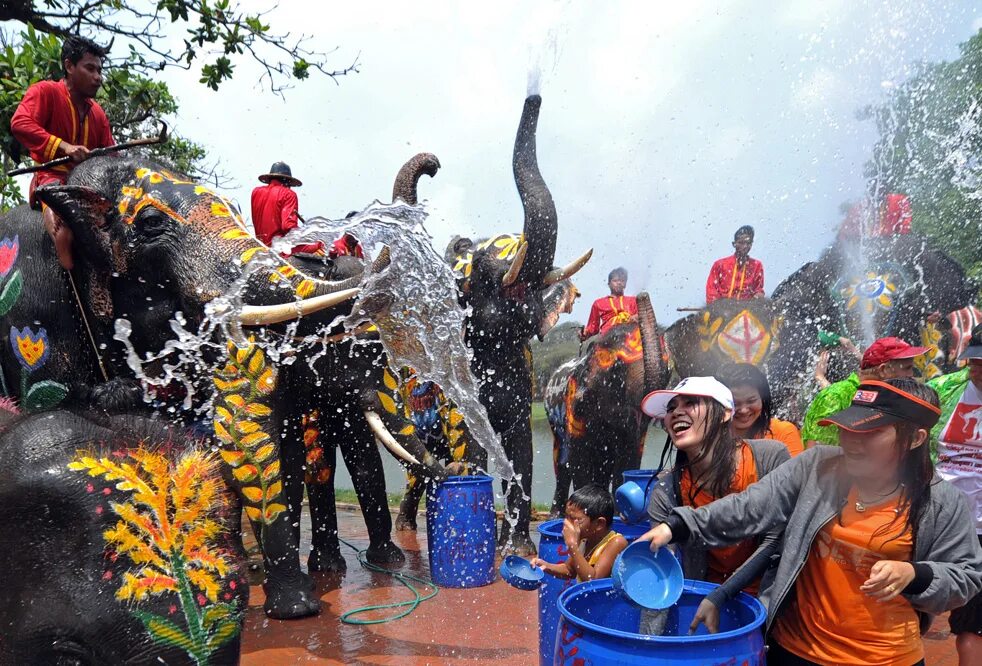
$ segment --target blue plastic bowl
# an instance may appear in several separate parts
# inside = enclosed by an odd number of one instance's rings
[[[639,484],[634,481],[627,481],[618,487],[615,492],[615,503],[619,511],[625,522],[631,524],[640,522],[646,518],[645,491]]]
[[[649,542],[636,541],[623,550],[615,561],[612,572],[613,587],[625,598],[642,607],[652,610],[663,610],[676,604],[681,596],[684,584],[682,568],[677,558],[666,548],[660,548],[657,553],[651,553]]]
[[[542,569],[533,567],[528,560],[516,555],[508,555],[502,562],[499,568],[499,572],[503,580],[512,586],[524,590],[534,590],[538,588],[544,577],[545,573]]]

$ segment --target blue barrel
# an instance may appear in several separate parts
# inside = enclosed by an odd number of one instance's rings
[[[428,489],[426,511],[428,551],[431,577],[434,583],[442,587],[463,588],[478,587],[492,583],[495,578],[495,517],[492,477],[483,475],[469,476],[452,476]]]
[[[576,580],[562,580],[546,574],[538,591],[540,666],[552,666],[556,633],[559,620],[558,598],[563,591],[575,584]],[[562,535],[563,519],[558,519],[542,523],[538,528],[539,536],[538,557],[546,562],[559,563],[569,558],[570,554],[565,545]],[[612,529],[621,534],[631,543],[650,529],[647,523],[636,525],[627,524],[615,516]]]
[[[717,585],[700,581],[686,580],[684,591],[678,604],[670,609],[663,636],[639,635],[640,608],[627,601],[614,590],[610,578],[573,585],[561,594],[558,604],[561,616],[555,642],[554,663],[558,665],[572,664],[574,658],[588,664],[649,665],[673,665],[734,664],[759,666],[765,663],[762,627],[767,616],[762,604],[752,596],[741,592],[720,609],[720,632],[710,635],[702,624],[695,635],[688,636],[688,628],[701,601]]]

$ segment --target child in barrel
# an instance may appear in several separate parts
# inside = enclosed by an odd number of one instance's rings
[[[609,491],[597,484],[590,484],[577,489],[566,503],[564,524],[562,533],[565,545],[571,556],[563,563],[549,563],[536,557],[531,560],[531,564],[558,578],[565,579],[576,578],[581,582],[609,577],[616,557],[628,546],[626,538],[612,529],[615,507],[614,501]]]

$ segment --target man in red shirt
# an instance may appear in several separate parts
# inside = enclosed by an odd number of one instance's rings
[[[83,161],[92,149],[115,145],[105,111],[93,100],[102,84],[102,68],[106,50],[90,40],[76,35],[64,40],[61,56],[65,77],[58,81],[39,81],[29,87],[11,119],[11,133],[30,153],[33,160],[39,164],[65,156],[71,157],[72,163],[36,172],[30,186],[30,204],[35,209],[39,206],[35,196],[36,188],[46,184],[64,184],[75,163]],[[60,264],[69,271],[73,268],[72,233],[54,211],[42,205],[42,220],[54,243]]]
[[[364,258],[363,250],[357,238],[352,233],[344,233],[342,237],[334,241],[328,250],[328,257],[332,259],[341,256],[353,256],[360,259]],[[347,214],[345,219],[350,219],[358,215],[358,211],[352,211]]]
[[[301,186],[302,182],[292,176],[291,168],[285,162],[276,162],[270,168],[269,172],[259,176],[259,180],[267,185],[254,188],[251,196],[252,218],[257,238],[266,245],[271,245],[274,239],[285,235],[291,230],[299,226],[298,215],[298,197],[291,188]],[[285,256],[295,253],[315,253],[323,251],[323,243],[318,242],[295,246]]]
[[[608,275],[609,296],[598,299],[593,303],[587,325],[581,330],[580,339],[585,340],[594,335],[605,332],[615,325],[636,320],[638,312],[636,298],[624,295],[628,275],[625,268],[616,268]]]
[[[764,270],[761,262],[748,256],[754,240],[754,228],[748,225],[739,228],[735,234],[733,244],[736,254],[717,260],[713,265],[706,283],[706,301],[707,305],[719,299],[728,298],[739,300],[746,300],[764,297]]]

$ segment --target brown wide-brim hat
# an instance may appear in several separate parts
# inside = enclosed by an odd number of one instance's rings
[[[268,184],[271,180],[276,179],[283,181],[287,186],[296,187],[302,186],[302,182],[292,176],[292,172],[288,164],[281,162],[276,162],[270,168],[269,172],[258,177],[261,182]]]

